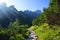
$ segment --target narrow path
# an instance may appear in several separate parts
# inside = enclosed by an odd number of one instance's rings
[[[37,40],[38,37],[34,31],[30,30],[29,31],[30,33],[27,40]]]

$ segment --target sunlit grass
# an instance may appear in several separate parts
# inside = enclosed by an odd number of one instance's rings
[[[60,37],[59,35],[59,32],[60,32],[60,27],[59,26],[56,26],[55,30],[50,27],[47,23],[44,23],[43,25],[41,25],[36,28],[36,26],[33,26],[30,29],[34,30],[38,36],[38,37],[40,40],[55,40],[55,37],[59,36]],[[56,38],[57,40],[59,40],[60,38]],[[54,26],[52,26],[53,28]],[[35,28],[34,27],[35,27]],[[35,30],[34,29],[35,29]]]

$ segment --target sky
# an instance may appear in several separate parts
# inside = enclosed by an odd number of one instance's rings
[[[41,10],[42,12],[43,8],[47,8],[49,4],[49,0],[0,0],[0,4],[4,2],[8,5],[6,6],[9,6],[14,5],[15,7],[18,11],[23,10],[21,11],[26,10],[30,10],[34,11],[37,10]]]

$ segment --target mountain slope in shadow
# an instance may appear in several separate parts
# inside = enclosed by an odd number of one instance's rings
[[[39,10],[33,12],[28,10],[23,11],[19,11],[13,6],[15,5],[13,5],[9,7],[7,7],[5,3],[4,3],[0,5],[0,25],[4,27],[6,27],[10,24],[8,23],[15,21],[16,17],[18,19],[21,24],[25,24],[32,25],[32,20],[35,18],[39,15],[40,15],[41,11]]]

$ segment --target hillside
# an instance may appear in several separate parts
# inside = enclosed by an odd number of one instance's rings
[[[34,19],[32,23],[33,23],[33,25],[30,29],[35,31],[38,36],[38,40],[60,40],[60,5],[59,7],[60,3],[59,5],[60,1],[60,0],[50,0],[49,7],[48,8],[44,8],[42,14],[35,19]]]

